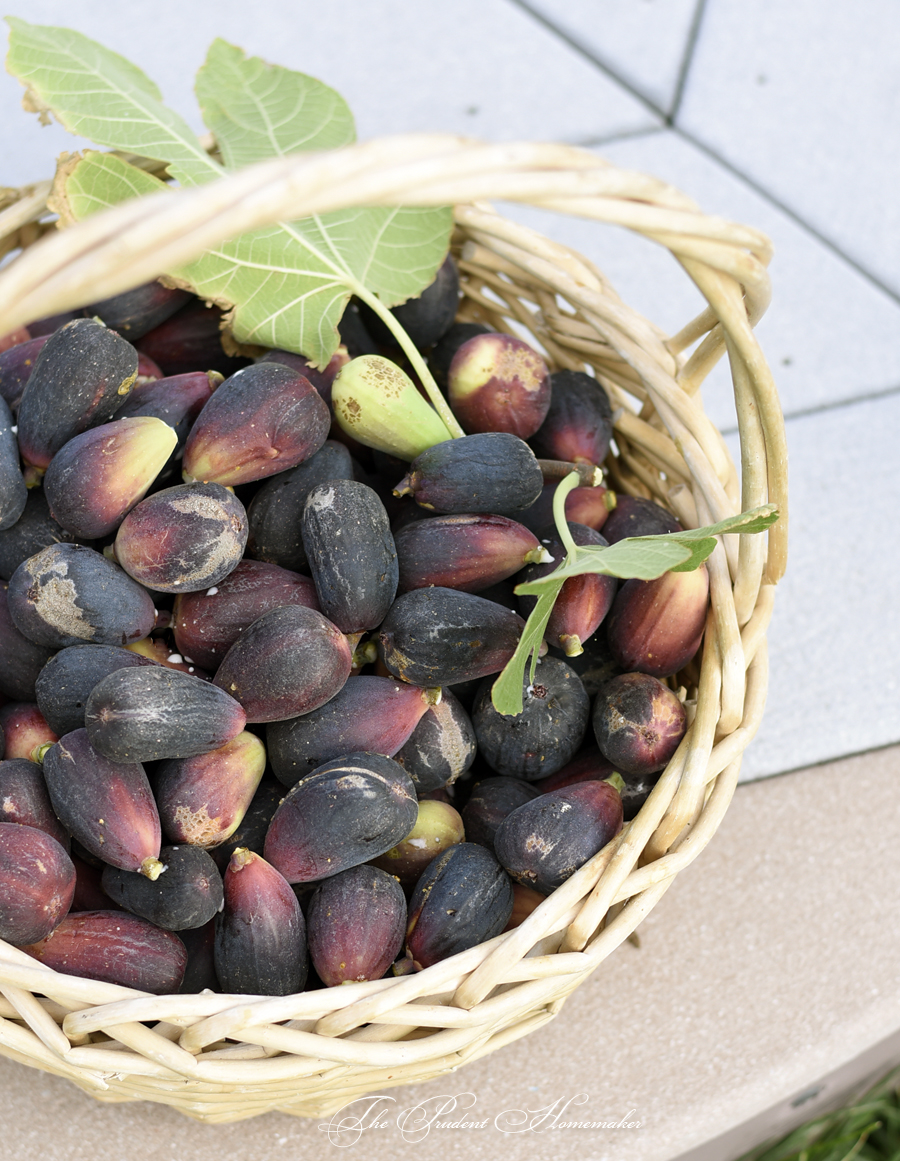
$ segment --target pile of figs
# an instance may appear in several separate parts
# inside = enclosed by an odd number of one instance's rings
[[[0,938],[56,970],[160,994],[201,989],[269,996],[417,971],[512,927],[612,839],[643,803],[687,728],[681,675],[700,645],[708,605],[705,568],[645,582],[587,574],[567,581],[555,606],[533,681],[524,678],[522,713],[504,716],[492,705],[491,686],[514,652],[534,599],[514,595],[517,583],[549,573],[565,555],[550,513],[555,485],[572,465],[603,465],[612,439],[611,402],[587,373],[549,370],[539,354],[517,337],[457,322],[458,273],[449,257],[432,288],[394,312],[429,366],[466,435],[448,440],[433,409],[395,440],[334,414],[333,391],[346,410],[360,384],[389,365],[416,377],[378,315],[353,302],[340,325],[342,345],[324,372],[288,351],[224,354],[218,309],[157,282],[0,338]],[[575,543],[599,545],[679,527],[659,505],[597,486],[577,487],[565,509]]]

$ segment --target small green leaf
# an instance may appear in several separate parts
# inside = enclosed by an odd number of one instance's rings
[[[520,714],[523,709],[523,689],[525,668],[531,655],[530,681],[533,681],[541,644],[556,599],[563,582],[561,579],[557,585],[541,592],[537,602],[529,617],[514,654],[492,687],[491,698],[494,708],[500,713],[506,715]]]
[[[226,166],[230,169],[239,168],[260,160],[301,151],[331,149],[350,144],[356,139],[352,112],[338,93],[321,82],[304,74],[270,64],[257,57],[248,58],[241,49],[217,38],[211,46],[205,62],[197,74],[195,89],[205,124],[214,134]]]
[[[83,219],[131,198],[161,191],[168,188],[163,181],[111,154],[88,150],[72,167],[63,183],[64,206],[57,202],[53,207],[66,221]]]
[[[168,163],[173,176],[185,184],[197,185],[220,176],[223,171],[207,154],[186,122],[163,104],[158,88],[136,65],[75,30],[30,24],[16,17],[6,17],[11,29],[6,68],[26,86],[28,106],[43,114],[50,110],[65,128],[96,143]]]

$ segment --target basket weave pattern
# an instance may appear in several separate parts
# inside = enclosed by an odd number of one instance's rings
[[[616,168],[589,152],[557,145],[486,145],[453,137],[412,135],[375,141],[327,154],[295,156],[259,164],[212,185],[139,199],[43,240],[49,183],[0,195],[0,254],[24,250],[0,275],[0,335],[39,318],[120,292],[187,261],[226,238],[267,223],[358,205],[456,205],[455,249],[464,283],[460,318],[534,337],[554,369],[592,370],[613,401],[617,450],[606,465],[612,488],[656,499],[692,528],[768,502],[778,504],[782,517],[767,536],[725,537],[709,560],[710,607],[703,649],[686,692],[690,729],[638,817],[515,929],[413,975],[269,999],[213,994],[160,996],[56,973],[0,941],[0,1053],[67,1079],[104,1101],[151,1099],[208,1122],[235,1121],[273,1109],[305,1116],[326,1116],[359,1095],[447,1073],[532,1031],[555,1016],[566,998],[634,929],[714,834],[735,790],[742,754],[761,720],[767,685],[766,631],[786,554],[786,459],[783,422],[773,380],[751,329],[768,305],[770,242],[758,231],[705,215],[682,193],[648,176]],[[669,249],[706,298],[708,307],[671,339],[623,303],[600,271],[580,255],[498,215],[489,200],[517,201],[624,226]],[[730,360],[741,440],[741,475],[697,398],[698,387],[725,352]]]

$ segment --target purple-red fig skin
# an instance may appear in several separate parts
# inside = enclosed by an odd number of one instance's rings
[[[312,609],[297,605],[277,608],[266,613],[245,630],[227,653],[215,676],[214,684],[231,695],[243,706],[248,722],[255,723],[284,720],[316,709],[336,695],[351,674],[352,656],[346,637],[324,616]]]
[[[450,404],[462,427],[469,434],[488,432],[508,432],[524,439],[534,435],[543,423],[551,403],[551,385],[549,372],[542,358],[523,340],[501,333],[490,333],[475,336],[461,345],[451,361],[447,379]]]
[[[612,410],[608,396],[600,384],[582,371],[561,370],[551,374],[551,402],[546,418],[531,440],[535,453],[542,458],[573,462],[584,462],[596,465],[602,464],[609,450],[612,433]]]
[[[537,537],[526,527],[506,517],[489,514],[457,514],[441,516],[408,524],[395,535],[400,575],[399,593],[434,585],[470,592],[478,592],[513,575],[528,563],[526,557],[540,549]]]
[[[6,758],[31,760],[34,750],[45,743],[55,743],[58,739],[57,734],[52,731],[36,704],[31,702],[7,704],[0,709],[0,724],[4,737]]]
[[[699,648],[706,622],[709,585],[707,568],[703,564],[697,570],[686,572],[669,572],[652,581],[627,580],[617,594],[607,618],[607,638],[612,658],[626,671],[637,671],[661,678],[675,674],[691,660]]]
[[[120,910],[76,912],[68,916],[45,938],[21,949],[45,965],[61,973],[115,984],[161,995],[179,992],[187,961],[187,951],[178,936],[137,917]]]
[[[114,546],[117,560],[125,571],[138,582],[153,590],[174,593],[199,591],[215,585],[232,571],[241,559],[248,538],[248,524],[244,507],[233,494],[217,483],[175,486],[153,494],[142,501],[127,515],[119,528]]]
[[[385,871],[369,865],[363,865],[347,870],[321,883],[311,897],[306,915],[310,955],[317,974],[327,987],[382,978],[402,948],[407,918],[406,897],[397,879]]]
[[[33,827],[47,833],[67,850],[71,839],[54,812],[41,766],[25,758],[8,758],[0,762],[0,821]]]
[[[269,759],[277,778],[289,788],[323,763],[348,753],[366,751],[392,756],[404,745],[430,706],[430,698],[423,689],[393,679],[372,675],[353,676],[334,697],[316,710],[285,721],[270,724],[267,731]]]
[[[626,493],[617,493],[617,502],[604,527],[604,535],[610,544],[616,543],[624,538],[648,535],[655,535],[678,532],[682,530],[681,524],[672,514],[653,501],[645,498],[632,496]]]
[[[138,763],[118,763],[106,759],[91,746],[85,729],[80,729],[64,736],[45,754],[43,768],[49,794],[55,812],[70,834],[92,854],[109,864],[130,871],[139,871],[145,859],[159,857],[161,833],[158,811],[144,768]]]
[[[221,385],[204,407],[194,424],[185,446],[184,469],[186,478],[232,486],[263,479],[296,466],[319,450],[327,438],[331,420],[329,408],[306,376],[278,363],[258,363],[240,370]]]
[[[74,893],[76,877],[74,865],[63,847],[45,831],[29,826],[3,821],[0,825],[0,938],[15,945],[34,943],[48,936],[70,909]]]
[[[294,892],[277,869],[260,856],[239,847],[233,854],[224,876],[225,907],[217,925],[214,948],[215,968],[223,991],[241,994],[286,995],[301,991],[305,984],[308,968],[308,957],[305,920]]]
[[[676,694],[656,678],[642,673],[627,673],[614,678],[600,689],[593,710],[592,722],[599,749],[620,773],[637,777],[650,775],[661,771],[669,762],[686,731],[687,725],[685,710]]]
[[[211,589],[177,595],[173,606],[172,629],[180,653],[213,673],[218,668],[229,649],[256,619],[271,610],[286,605],[299,605],[319,611],[314,583],[310,578],[270,563],[244,558],[229,575]]]

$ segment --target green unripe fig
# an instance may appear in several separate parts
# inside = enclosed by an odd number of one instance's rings
[[[341,369],[334,382],[332,394],[332,404],[335,417],[342,430],[364,445],[410,461],[429,447],[452,438],[452,434],[435,411],[421,396],[410,378],[400,367],[379,355],[364,355],[351,360]]]

